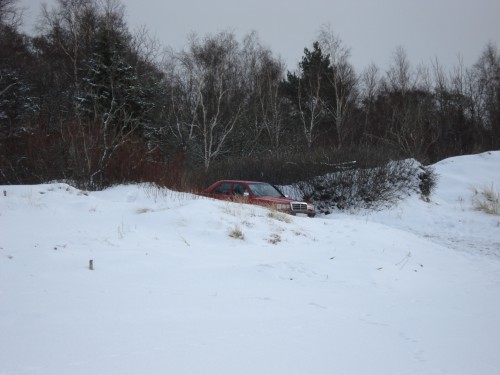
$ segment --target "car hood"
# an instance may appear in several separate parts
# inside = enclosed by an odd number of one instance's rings
[[[253,198],[256,202],[257,201],[270,204],[287,204],[293,201],[292,199],[284,197],[277,197],[265,196],[262,196]]]

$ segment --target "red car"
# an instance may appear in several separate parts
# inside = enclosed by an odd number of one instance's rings
[[[259,205],[273,208],[293,215],[300,214],[304,214],[310,217],[314,217],[316,213],[313,204],[308,202],[296,201],[285,196],[275,187],[269,183],[252,181],[232,180],[222,180],[213,184],[202,192],[202,195],[213,198],[225,200],[229,200]]]

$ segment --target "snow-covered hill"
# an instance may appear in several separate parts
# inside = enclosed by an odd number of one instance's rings
[[[386,211],[330,215],[313,219],[278,215],[259,207],[228,203],[136,185],[120,186],[100,192],[85,193],[62,183],[30,186],[0,186],[0,374],[92,375],[183,374],[314,374],[393,375],[414,374],[487,375],[500,374],[500,217],[473,210],[473,191],[489,187],[500,190],[500,151],[449,159],[434,165],[440,182],[430,204],[415,196]],[[95,269],[88,270],[91,258]]]

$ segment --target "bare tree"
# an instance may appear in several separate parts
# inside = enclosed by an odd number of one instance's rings
[[[365,129],[365,133],[366,135],[366,130],[369,125],[369,121],[374,107],[377,95],[380,89],[380,84],[379,69],[373,62],[363,71],[361,75],[359,80],[360,86],[360,97],[363,98],[363,103],[365,115],[365,119],[364,123]]]
[[[498,122],[500,119],[500,54],[495,44],[489,43],[486,47],[473,69],[475,73],[477,83],[476,83],[478,94],[477,98],[479,114],[486,129],[493,129],[496,136],[500,135],[500,126]]]
[[[75,92],[79,92],[80,82],[79,71],[82,61],[86,56],[85,45],[92,44],[95,31],[97,27],[97,20],[99,12],[98,5],[95,0],[57,0],[57,7],[49,10],[45,4],[43,6],[43,22],[41,26],[42,30],[57,46],[63,53],[69,61],[71,68],[68,74],[71,81],[74,87]]]
[[[276,152],[280,148],[285,129],[283,109],[283,98],[280,94],[280,84],[284,71],[284,64],[281,62],[273,62],[264,58],[260,74],[260,78],[257,82],[257,86],[259,101],[259,106],[263,126],[271,145]]]
[[[470,68],[465,67],[462,57],[459,55],[457,64],[454,66],[451,78],[452,91],[460,100],[460,106],[463,108],[465,117],[473,123],[478,123],[483,116],[483,107],[481,103],[484,88],[479,84],[478,75],[478,71]]]
[[[165,96],[166,100],[162,113],[162,122],[167,125],[162,127],[162,132],[174,137],[176,144],[185,149],[195,140],[196,136],[198,98],[196,94],[193,62],[188,58],[183,56],[172,50],[169,50],[163,63],[164,83],[167,95]]]
[[[0,27],[9,27],[13,29],[17,29],[22,23],[23,9],[17,6],[18,0],[0,0]]]
[[[245,75],[248,79],[247,85],[250,96],[250,114],[253,133],[253,142],[258,144],[261,134],[264,134],[274,152],[278,151],[280,147],[285,128],[283,111],[284,99],[280,92],[280,86],[284,76],[285,66],[282,61],[273,57],[271,51],[260,44],[256,33],[251,33],[243,40],[243,66],[246,71]]]
[[[439,93],[449,91],[449,80],[442,66],[436,58],[432,62],[432,68],[434,87],[435,92]]]
[[[134,55],[141,57],[141,63],[152,66],[158,67],[165,62],[165,51],[162,51],[161,43],[158,38],[152,35],[149,31],[146,26],[139,26],[135,31],[132,36],[131,44],[131,49]]]
[[[380,76],[379,72],[379,68],[373,63],[372,63],[363,71],[360,78],[361,88],[361,96],[371,101],[374,101],[379,89]]]
[[[420,158],[424,158],[430,148],[437,142],[439,135],[436,123],[433,118],[434,110],[434,98],[431,91],[430,72],[424,67],[420,67],[416,72],[411,66],[405,50],[401,46],[397,47],[393,56],[393,61],[386,75],[385,88],[386,94],[390,99],[391,103],[390,114],[390,120],[387,127],[386,140],[406,155]]]
[[[356,90],[357,82],[357,78],[353,66],[349,63],[350,49],[346,47],[340,37],[334,33],[330,25],[323,25],[319,32],[318,40],[323,51],[329,55],[331,74],[327,75],[330,84],[334,91],[333,102],[329,106],[331,113],[333,117],[338,140],[338,147],[341,148],[347,132],[345,128],[346,120],[348,113],[355,101],[357,94]]]
[[[416,76],[411,67],[406,51],[402,46],[398,46],[393,55],[393,61],[386,75],[390,89],[395,92],[399,92],[404,97],[407,92],[414,89],[416,84]]]
[[[196,137],[198,143],[201,147],[200,156],[207,170],[213,160],[226,152],[227,143],[235,128],[241,119],[244,109],[245,90],[243,88],[243,72],[240,59],[239,46],[233,34],[228,32],[222,32],[214,36],[207,36],[201,41],[194,35],[190,38],[188,50],[177,54],[177,70],[180,94],[183,99],[173,101],[175,117],[178,122],[174,126],[174,131],[180,136]]]

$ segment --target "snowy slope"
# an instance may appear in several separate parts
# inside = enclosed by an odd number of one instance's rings
[[[494,184],[500,188],[500,152],[444,160],[435,166],[441,180],[430,204],[414,196],[390,210],[333,215],[312,219],[271,214],[263,208],[217,201],[135,185],[119,186],[100,192],[85,193],[64,184],[0,187],[0,375],[35,374],[59,375],[74,374],[357,374],[467,374],[500,374],[500,218],[471,209],[472,187]],[[87,269],[90,258],[94,263],[94,271]]]
[[[382,212],[370,212],[366,215],[374,220],[412,232],[448,247],[468,252],[490,254],[500,257],[500,216],[486,215],[473,209],[473,200],[477,191],[492,190],[500,195],[500,152],[488,152],[482,154],[446,159],[434,165],[435,170],[439,177],[437,187],[430,204],[421,204],[419,197],[415,196],[403,202],[396,207]]]

